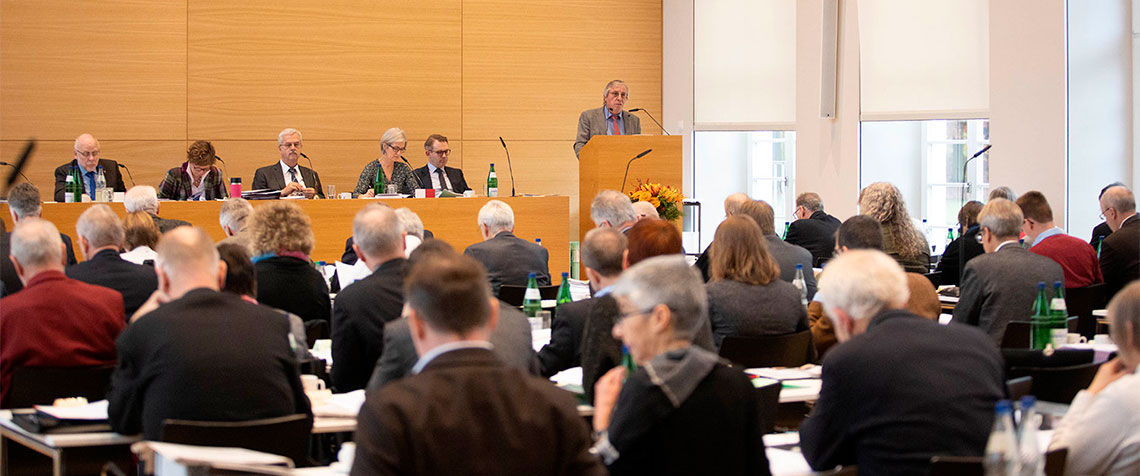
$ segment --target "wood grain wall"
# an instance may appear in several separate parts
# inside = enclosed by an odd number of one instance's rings
[[[481,190],[488,163],[497,163],[501,193],[509,193],[511,182],[498,138],[502,136],[511,148],[518,193],[570,195],[570,234],[577,236],[577,162],[572,149],[579,112],[598,106],[607,80],[621,78],[631,86],[629,106],[661,111],[661,0],[535,2],[522,0],[435,0],[421,3],[396,0],[273,1],[183,0],[0,0],[0,160],[12,161],[29,137],[39,141],[33,164],[25,173],[49,197],[53,168],[71,159],[73,138],[87,131],[101,140],[103,156],[129,165],[136,183],[158,185],[166,170],[184,161],[187,144],[198,139],[212,140],[230,175],[251,182],[254,169],[277,161],[276,133],[289,126],[303,131],[305,149],[325,183],[350,191],[365,164],[378,155],[378,139],[388,127],[402,127],[410,137],[406,157],[417,167],[426,162],[421,145],[429,134],[440,133],[451,138],[452,165],[463,167],[471,185]],[[648,119],[642,120],[645,133],[657,133]]]

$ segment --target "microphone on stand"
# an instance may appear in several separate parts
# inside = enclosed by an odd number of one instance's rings
[[[621,192],[624,193],[624,189],[628,175],[629,168],[633,161],[638,159],[652,152],[653,149],[647,149],[639,154],[628,161],[625,169],[625,173],[623,177]]]
[[[412,176],[413,176],[419,186],[420,190],[426,188],[423,183],[421,179],[414,172],[415,168],[411,166],[409,162],[404,156],[400,155],[400,159],[413,170]]]
[[[30,138],[15,165],[4,163],[2,163],[13,167],[15,172],[8,177],[5,187],[6,189],[14,183],[16,179],[16,173],[24,177],[25,181],[32,183],[22,172],[22,169],[26,166],[35,148],[35,140]]]
[[[0,161],[0,166],[8,166],[12,167],[17,170],[9,177],[15,177],[16,174],[19,174],[19,176],[23,177],[26,182],[31,183],[27,176],[20,170],[15,168],[17,167],[10,163]],[[8,183],[14,182],[14,178],[10,178]]]
[[[223,175],[229,176],[228,175],[228,170],[226,170],[226,164],[224,160],[219,156],[215,154],[215,158],[220,162],[222,163],[223,167]]]
[[[652,119],[654,123],[656,123],[665,135],[671,135],[664,128],[661,123],[656,120],[649,112],[643,108],[634,108],[627,111],[631,113],[636,112],[643,112]]]
[[[499,138],[502,145],[505,151],[508,162],[508,166],[512,184],[512,191],[511,196],[514,197],[516,196],[515,187],[515,182],[513,176],[513,168],[510,160],[509,151],[501,135]]]
[[[128,167],[121,163],[116,162],[117,167],[127,171],[129,177],[132,183],[132,187],[136,186],[135,185],[135,182],[131,173]]]
[[[315,169],[311,160],[304,152],[298,153],[307,160],[310,165],[310,169],[315,171]]]
[[[963,178],[966,184],[965,191],[963,199],[963,205],[969,195],[970,187],[970,182],[967,176],[967,167],[969,163],[991,149],[992,145],[993,144],[989,144],[974,154],[968,159],[964,162],[963,167]]]

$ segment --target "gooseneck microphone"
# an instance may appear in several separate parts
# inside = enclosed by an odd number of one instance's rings
[[[310,165],[310,169],[315,171],[315,169],[311,160],[304,152],[298,153],[307,160]]]
[[[643,112],[653,120],[653,121],[662,131],[666,135],[670,135],[667,130],[663,127],[661,123],[654,118],[650,112],[643,108],[634,108],[629,110],[630,113],[637,112]]]
[[[502,145],[505,151],[508,162],[508,166],[511,179],[512,187],[511,196],[514,197],[516,196],[515,187],[515,182],[513,176],[513,168],[510,160],[509,151],[501,135],[499,138]]]
[[[215,159],[222,163],[223,167],[223,175],[228,176],[228,170],[226,170],[226,164],[224,160],[219,156],[215,154]]]
[[[411,169],[413,170],[413,173],[411,174],[418,184],[420,189],[426,188],[422,181],[414,171],[415,170],[404,156],[400,155],[400,159]]]
[[[974,154],[968,159],[964,162],[962,170],[963,170],[963,179],[965,182],[965,190],[963,198],[964,203],[969,195],[970,189],[970,182],[967,176],[967,167],[970,162],[990,150],[993,144],[989,144]]]
[[[634,157],[628,161],[625,169],[625,173],[623,177],[621,192],[624,193],[625,186],[628,175],[629,168],[633,161],[634,161],[652,152],[654,149],[647,149]]]
[[[27,164],[35,148],[35,140],[30,138],[15,165],[4,163],[4,165],[8,165],[14,168],[15,173],[10,174],[6,182],[5,188],[11,187],[11,185],[15,182],[17,174],[24,177],[25,181],[31,182],[22,172],[22,170]]]
[[[21,170],[17,169],[15,165],[7,162],[0,161],[0,166],[9,166],[14,168],[14,173],[10,177],[8,182],[9,186],[14,181],[14,177],[18,174],[23,177],[26,182],[31,183],[31,182],[28,178]]]
[[[127,171],[129,177],[132,183],[132,187],[136,186],[135,185],[135,182],[131,173],[128,167],[121,163],[116,162],[117,167]]]

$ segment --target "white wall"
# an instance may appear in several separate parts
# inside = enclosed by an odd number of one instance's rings
[[[682,135],[684,188],[683,193],[686,197],[693,197],[692,151],[693,143],[692,128],[694,113],[694,0],[669,0],[662,3],[663,26],[662,67],[662,124],[672,135]]]

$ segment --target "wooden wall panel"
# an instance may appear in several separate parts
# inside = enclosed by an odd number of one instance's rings
[[[224,0],[189,0],[189,138],[236,139],[260,139],[274,136],[283,128],[292,127],[304,131],[307,139],[377,139],[389,127],[398,126],[417,138],[438,132],[459,138],[461,71],[460,43],[461,9],[459,0],[412,2],[393,0],[348,0],[328,2],[259,0],[242,2]]]
[[[186,131],[186,0],[112,0],[96,2],[55,0],[17,1],[4,0],[0,7],[0,140],[23,140],[33,137],[43,140],[72,140],[81,133],[89,132],[106,140],[159,140],[184,139]]]
[[[572,237],[577,236],[578,226],[578,161],[572,153],[567,157],[561,150],[571,149],[572,141],[517,141],[509,143],[518,194],[555,194],[570,197],[568,227]],[[465,178],[470,186],[482,195],[490,162],[494,163],[499,181],[499,197],[510,197],[511,178],[501,144],[497,139],[493,141],[464,141],[466,156],[464,163]]]
[[[186,142],[181,140],[169,141],[112,141],[104,140],[100,142],[102,157],[118,161],[129,168],[136,184],[158,186],[168,169],[178,165],[185,160]],[[29,166],[24,170],[24,174],[39,188],[43,201],[49,201],[53,199],[55,168],[74,159],[74,143],[70,140],[63,141],[39,141]],[[18,157],[25,145],[25,141],[0,141],[0,160],[11,161]],[[0,167],[0,177],[7,177],[11,171],[11,167]],[[123,173],[127,188],[131,187],[131,180]]]

